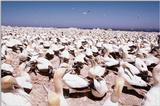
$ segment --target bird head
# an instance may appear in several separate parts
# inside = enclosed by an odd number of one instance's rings
[[[15,87],[13,86],[18,86],[18,85],[15,78],[12,76],[8,75],[4,77],[1,79],[1,81],[2,91],[6,91],[11,90]]]

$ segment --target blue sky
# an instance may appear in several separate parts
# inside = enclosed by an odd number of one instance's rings
[[[159,6],[160,2],[156,1],[152,2],[147,2],[143,1],[139,2],[126,2],[128,1],[118,2],[113,1],[107,2],[72,2],[56,2],[52,1],[44,2],[27,2],[13,1],[15,2],[7,1],[3,1],[2,4],[2,25],[21,26],[32,26],[53,27],[71,27],[92,28],[97,28],[97,27],[101,28],[130,29],[159,29],[159,23],[160,25],[159,18]]]

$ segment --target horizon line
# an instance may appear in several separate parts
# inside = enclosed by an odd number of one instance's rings
[[[98,29],[109,30],[110,29],[114,31],[132,31],[147,32],[160,32],[160,29],[152,29],[138,28],[114,28],[100,27],[95,27],[97,26],[93,27],[87,27],[73,26],[65,26],[67,27],[63,26],[41,26],[37,25],[39,26],[35,26],[27,25],[29,26],[25,25],[24,26],[18,25],[2,25],[1,23],[1,26],[10,27],[22,27],[26,28],[24,27],[37,28],[63,28],[61,29],[66,28],[70,28],[85,29]]]

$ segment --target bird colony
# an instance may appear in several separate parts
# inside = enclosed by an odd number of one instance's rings
[[[158,32],[147,32],[125,31],[117,31],[98,29],[94,29],[62,28],[50,28],[18,27],[2,26],[1,47],[1,105],[4,106],[134,106],[160,106],[160,36]]]

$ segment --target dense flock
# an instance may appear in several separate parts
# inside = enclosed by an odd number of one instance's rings
[[[72,103],[74,99],[69,100],[73,94],[80,100],[82,104],[90,100],[96,101],[95,104],[86,103],[85,106],[100,106],[98,105],[107,106],[135,105],[150,106],[160,106],[159,97],[160,99],[160,36],[158,32],[147,32],[125,31],[116,31],[100,29],[89,29],[67,28],[50,28],[18,27],[2,26],[1,43],[1,99],[2,106],[42,106],[35,101],[32,101],[39,96],[38,95],[30,96],[36,91],[35,82],[39,84],[39,85],[48,96],[44,96],[46,106],[76,106]],[[121,98],[129,95],[133,95],[134,97],[139,99],[138,103],[131,103],[135,100],[129,97],[124,99]],[[47,78],[46,82],[41,84],[41,76]],[[81,101],[82,94],[86,97],[86,101]],[[35,76],[39,76],[37,80],[33,80]],[[96,104],[97,102],[104,101],[99,104]],[[125,103],[127,99],[128,104]],[[40,103],[43,100],[39,100]],[[47,85],[50,84],[50,87]],[[37,103],[36,105],[33,102]]]

